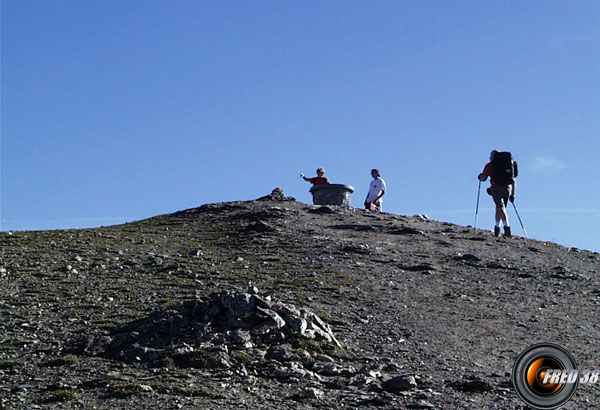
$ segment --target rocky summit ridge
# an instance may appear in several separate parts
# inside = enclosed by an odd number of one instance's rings
[[[599,368],[600,296],[598,253],[517,237],[496,239],[490,232],[426,219],[331,206],[320,207],[297,202],[278,189],[258,200],[212,204],[121,225],[91,229],[0,233],[0,409],[131,409],[310,408],[525,409],[512,387],[510,374],[519,352],[538,342],[555,342],[570,351],[582,368]],[[581,386],[565,408],[594,408],[600,397],[598,384]]]

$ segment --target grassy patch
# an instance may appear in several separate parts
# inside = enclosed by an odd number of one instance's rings
[[[162,358],[158,364],[157,362],[157,367],[162,367],[170,369],[174,369],[177,367],[173,358],[169,356],[166,356]]]
[[[331,320],[331,316],[326,312],[320,311],[318,314],[319,317],[326,322],[332,321]]]
[[[326,354],[336,356],[339,354],[339,350],[336,345],[325,341],[319,341],[311,339],[297,339],[292,342],[292,346],[295,350],[297,354],[301,355],[305,352],[309,353],[311,356],[317,354]]]
[[[241,363],[246,364],[250,363],[251,359],[251,357],[247,352],[241,351],[237,351],[233,353],[232,357]]]
[[[173,389],[172,393],[183,396],[188,397],[209,397],[216,398],[221,397],[212,390],[203,386],[190,387],[176,386]]]
[[[66,355],[68,356],[50,357],[44,364],[44,366],[49,367],[53,367],[70,366],[76,364],[78,361],[77,357],[73,355]]]
[[[292,346],[299,355],[301,355],[306,352],[312,355],[315,354],[323,354],[323,349],[321,345],[318,341],[310,339],[297,339],[292,342]]]
[[[0,351],[13,351],[17,349],[17,347],[16,347],[11,344],[0,344]]]
[[[17,362],[13,360],[0,360],[0,369],[11,369],[16,366],[17,366]]]
[[[118,324],[112,321],[108,320],[104,321],[102,321],[98,323],[99,328],[102,330],[107,331],[111,331],[118,327]]]
[[[212,369],[219,368],[223,367],[223,362],[221,358],[217,353],[204,350],[200,349],[202,350],[197,350],[190,354],[183,356],[175,358],[175,362],[177,366],[182,367],[188,368],[207,369]]]
[[[89,310],[100,309],[100,307],[93,303],[83,303],[78,306],[81,309]]]
[[[331,268],[328,270],[323,272],[324,275],[330,275],[337,285],[342,286],[350,286],[354,285],[359,282],[346,272],[340,269],[335,268]]]
[[[109,386],[109,396],[117,398],[126,398],[142,394],[143,390],[141,386],[135,383],[120,383]]]
[[[67,388],[64,388],[54,391],[47,401],[50,402],[59,402],[68,401],[76,398],[77,396],[75,389]]]

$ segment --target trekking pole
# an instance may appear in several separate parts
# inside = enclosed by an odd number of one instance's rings
[[[476,212],[475,217],[474,228],[476,228],[477,218],[478,214],[478,210],[480,194],[481,181],[480,179],[479,184],[477,197]]]
[[[514,203],[515,202],[512,202],[513,206],[514,209],[519,221],[523,231],[524,232],[527,239],[529,239],[528,236],[527,232],[523,224],[516,207]]]

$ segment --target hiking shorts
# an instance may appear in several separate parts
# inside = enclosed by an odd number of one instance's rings
[[[511,190],[509,186],[495,185],[491,185],[490,190],[491,195],[497,208],[503,208],[507,205]]]

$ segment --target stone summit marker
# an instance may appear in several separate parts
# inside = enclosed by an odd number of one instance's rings
[[[313,205],[334,205],[350,207],[350,197],[354,190],[353,186],[341,184],[324,184],[313,186],[310,190],[313,197]]]

